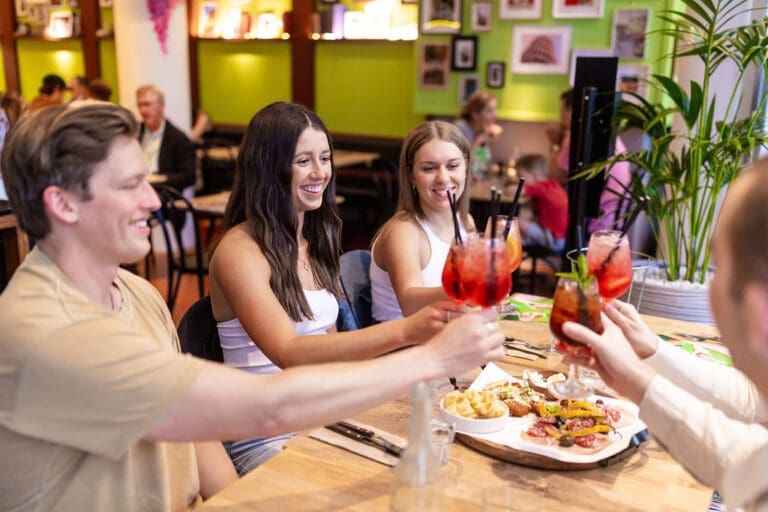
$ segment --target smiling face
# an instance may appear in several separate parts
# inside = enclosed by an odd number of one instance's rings
[[[75,198],[78,215],[77,237],[88,246],[97,261],[112,265],[136,261],[146,255],[150,248],[148,220],[153,212],[159,208],[160,203],[156,193],[146,179],[148,171],[138,142],[134,138],[119,137],[112,143],[107,158],[96,166],[89,182],[90,198]]]
[[[137,95],[137,104],[139,112],[143,122],[150,130],[155,131],[160,127],[164,118],[164,103],[160,96],[151,91],[145,91]]]
[[[465,188],[467,169],[466,162],[461,150],[454,143],[437,138],[433,139],[421,146],[415,154],[411,175],[411,183],[415,188],[421,208],[424,213],[450,210],[450,206],[447,196],[448,191],[452,191],[457,198],[461,196]]]
[[[332,176],[331,151],[327,136],[323,131],[310,126],[302,132],[297,142],[296,150],[292,164],[292,171],[291,192],[292,200],[297,212],[301,213],[318,209],[322,204],[324,192]]]

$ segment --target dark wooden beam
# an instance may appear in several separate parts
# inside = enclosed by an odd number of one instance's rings
[[[294,0],[291,21],[290,33],[291,39],[291,73],[292,101],[306,106],[314,110],[314,81],[315,77],[314,70],[314,43],[311,37],[313,30],[312,15],[315,10],[315,0]]]
[[[98,0],[80,0],[80,14],[81,32],[80,36],[83,54],[85,73],[86,78],[90,80],[101,77],[101,65],[99,47],[99,41],[96,34],[100,26],[100,14]]]
[[[192,121],[194,124],[196,112],[200,106],[199,79],[198,58],[196,28],[196,21],[199,13],[194,11],[195,7],[198,3],[196,0],[187,0],[188,38],[189,79],[190,89],[190,97],[192,112]]]
[[[0,44],[6,82],[6,89],[21,95],[15,35],[16,26],[15,5],[14,0],[0,0]]]

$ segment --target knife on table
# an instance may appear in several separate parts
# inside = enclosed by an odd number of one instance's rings
[[[340,422],[336,424],[326,425],[326,428],[343,436],[372,446],[398,458],[401,456],[403,449],[391,442],[377,435],[373,431],[345,422]]]

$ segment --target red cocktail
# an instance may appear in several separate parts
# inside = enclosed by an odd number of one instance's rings
[[[511,286],[511,272],[509,256],[504,242],[500,239],[493,239],[479,238],[468,242],[463,266],[461,270],[461,280],[469,303],[485,308],[493,306],[507,296]]]
[[[587,260],[589,272],[595,275],[599,284],[600,296],[606,300],[610,300],[620,297],[630,288],[633,279],[631,253],[627,237],[616,230],[600,230],[591,235],[587,251]]]
[[[466,245],[454,243],[450,248],[444,266],[441,279],[443,288],[446,294],[452,299],[460,303],[464,303],[467,299],[461,276],[465,258],[467,252]]]
[[[577,282],[568,278],[560,278],[555,292],[550,320],[550,329],[559,342],[557,349],[568,353],[587,357],[591,355],[591,349],[587,346],[573,340],[562,332],[562,325],[568,321],[576,322],[586,326],[597,333],[602,333],[603,329],[600,314],[600,298],[596,282],[592,281],[586,290],[581,290]]]

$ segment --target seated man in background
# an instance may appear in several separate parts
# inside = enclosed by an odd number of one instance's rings
[[[145,159],[151,173],[159,173],[167,176],[166,184],[181,190],[194,184],[196,177],[196,155],[194,146],[187,136],[166,118],[164,112],[164,96],[161,90],[153,85],[143,85],[137,89],[137,104],[142,121],[138,136]]]
[[[149,249],[147,221],[160,202],[146,179],[148,171],[136,138],[137,125],[130,111],[109,103],[76,108],[52,107],[22,119],[8,137],[3,155],[4,180],[19,224],[37,242],[0,297],[0,475],[0,510],[186,510],[236,477],[220,443],[195,443],[191,441],[236,439],[277,434],[334,421],[403,394],[414,382],[461,374],[489,360],[503,358],[502,337],[495,325],[472,313],[456,319],[426,343],[370,361],[303,366],[263,377],[177,353],[178,338],[170,315],[158,292],[146,281],[118,267],[121,263],[141,260]]]
[[[76,75],[69,80],[70,102],[80,100],[84,100],[88,98],[89,80],[84,76],[80,75]]]
[[[761,468],[768,468],[768,430],[764,427],[768,414],[764,397],[768,392],[768,375],[765,370],[768,359],[768,237],[768,183],[764,178],[768,169],[768,160],[763,160],[736,180],[726,196],[711,244],[717,268],[710,283],[710,300],[714,317],[739,371],[713,363],[692,360],[692,356],[674,347],[669,348],[648,329],[632,306],[619,302],[606,304],[603,318],[604,332],[601,336],[576,323],[565,323],[565,334],[592,347],[595,356],[590,360],[574,360],[599,371],[605,382],[640,406],[640,417],[659,441],[701,481],[720,490],[728,507],[743,507],[747,510],[768,510],[768,480]]]
[[[107,102],[110,101],[112,90],[110,86],[104,81],[100,79],[95,79],[90,81],[88,85],[88,98],[90,99]]]

